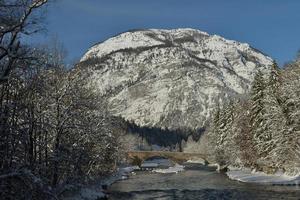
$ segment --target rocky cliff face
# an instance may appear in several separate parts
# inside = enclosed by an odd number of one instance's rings
[[[98,92],[109,99],[109,111],[114,115],[123,117],[129,120],[133,120],[138,124],[144,126],[154,126],[174,128],[183,127],[199,128],[204,126],[209,118],[216,103],[221,103],[230,96],[243,94],[249,91],[250,85],[257,70],[267,72],[272,62],[271,58],[252,48],[247,44],[225,39],[216,35],[212,35],[193,29],[183,29],[165,30],[152,29],[148,30],[139,30],[126,32],[111,38],[90,48],[81,60],[78,66],[91,72],[91,84],[95,84]]]

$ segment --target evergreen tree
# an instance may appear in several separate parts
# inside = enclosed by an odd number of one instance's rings
[[[266,117],[265,112],[266,112],[264,103],[265,93],[266,83],[265,85],[265,80],[261,71],[258,71],[255,76],[251,92],[251,106],[250,111],[251,129],[254,141],[255,147],[260,157],[264,157],[266,153],[265,150],[266,150],[264,145],[266,141],[268,141],[271,139],[269,135],[266,134],[266,127],[267,129],[266,121]]]
[[[267,164],[270,166],[274,166],[273,162],[276,150],[279,146],[283,146],[280,143],[285,127],[286,121],[283,110],[282,105],[282,96],[280,92],[281,84],[280,70],[275,61],[272,66],[266,86],[266,90],[264,100],[265,111],[266,121],[266,127],[265,134],[268,138],[264,144],[266,156],[266,160],[270,163]]]
[[[208,139],[210,144],[212,148],[212,152],[211,152],[213,155],[213,157],[217,162],[218,158],[218,152],[219,154],[218,145],[218,140],[220,133],[219,126],[220,128],[220,116],[221,112],[219,103],[217,103],[214,111],[212,117],[212,122],[210,127],[211,127],[210,131],[208,133]]]
[[[238,164],[244,167],[252,167],[256,165],[257,157],[257,152],[254,145],[253,136],[253,132],[251,131],[250,118],[250,102],[247,100],[240,100],[235,109],[235,119],[233,127],[233,133],[235,133],[235,135],[233,139],[235,145],[231,146],[235,149],[231,151],[235,151],[236,157],[235,161],[239,161],[241,163],[235,163]]]
[[[230,101],[227,106],[225,106],[221,110],[219,104],[217,104],[215,112],[213,116],[213,120],[212,131],[210,139],[215,147],[215,153],[214,151],[216,162],[218,163],[222,166],[228,164],[230,155],[230,148],[227,147],[231,145],[232,139],[232,127],[234,119],[234,108],[233,101]]]
[[[217,103],[214,114],[213,115],[213,123],[212,125],[213,129],[212,127],[213,131],[212,129],[214,135],[217,136],[220,134],[220,113],[221,115],[220,111],[221,113],[220,109],[220,105],[218,104]]]
[[[281,89],[282,97],[282,108],[285,119],[286,119],[284,128],[281,134],[276,135],[279,142],[273,154],[274,154],[275,161],[278,165],[278,167],[283,168],[288,171],[292,173],[298,173],[300,168],[295,166],[297,162],[299,166],[300,152],[300,80],[300,62],[295,62],[288,65],[290,66],[284,70],[283,76],[283,80]]]
[[[233,142],[235,142],[236,133],[234,130],[234,126],[237,119],[236,113],[237,101],[232,99],[228,102],[228,104],[224,107],[223,114],[224,125],[221,130],[222,134],[221,135],[221,139],[222,143],[221,144],[221,148],[224,149],[226,154],[227,154],[226,158],[227,162],[234,164],[237,157],[237,145]]]

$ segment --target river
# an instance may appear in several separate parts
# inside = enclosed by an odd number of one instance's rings
[[[132,175],[127,179],[119,181],[111,185],[109,189],[110,192],[109,199],[114,200],[140,200],[147,199],[170,200],[175,199],[180,200],[191,199],[229,199],[248,200],[258,199],[273,200],[282,199],[287,200],[291,199],[296,200],[300,200],[300,188],[296,186],[277,186],[243,183],[231,180],[224,174],[219,173],[215,171],[215,168],[204,166],[200,164],[196,164],[186,163],[184,171],[178,173],[166,174],[155,173],[148,171],[137,171],[135,175]]]

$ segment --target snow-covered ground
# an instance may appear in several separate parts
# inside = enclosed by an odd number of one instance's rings
[[[249,169],[232,169],[227,172],[228,177],[233,180],[242,181],[240,182],[257,183],[263,184],[280,185],[300,185],[300,175],[292,176],[285,175],[284,173],[277,173],[273,175],[268,174],[261,172],[256,172],[252,171]]]
[[[128,176],[128,174],[139,168],[135,166],[132,166],[128,167],[121,168],[114,174],[106,178],[99,180],[101,181],[96,181],[96,183],[82,187],[78,190],[75,191],[70,194],[63,197],[62,199],[67,200],[91,200],[103,198],[105,197],[105,194],[101,186],[104,185],[110,185],[119,180],[126,179]]]
[[[206,163],[204,159],[199,158],[197,159],[192,159],[187,161],[187,163],[192,163],[205,165]]]
[[[153,172],[160,173],[165,173],[163,174],[170,173],[176,173],[180,172],[184,170],[184,166],[183,165],[175,164],[175,166],[167,168],[168,169],[154,169]]]

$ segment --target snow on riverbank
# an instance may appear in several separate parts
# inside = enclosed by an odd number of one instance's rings
[[[105,197],[105,194],[101,186],[103,185],[107,185],[108,186],[119,180],[125,179],[130,175],[128,174],[134,171],[135,170],[140,168],[136,166],[131,166],[129,167],[120,168],[117,172],[112,175],[95,182],[94,184],[83,186],[81,187],[77,190],[61,198],[61,199],[66,200],[89,200],[100,199]]]
[[[184,166],[177,164],[175,166],[167,168],[168,169],[154,169],[153,172],[160,173],[165,173],[163,174],[170,173],[176,173],[180,172],[184,170]]]
[[[300,185],[300,175],[294,176],[289,176],[282,173],[277,173],[273,175],[268,174],[261,172],[256,172],[252,171],[249,169],[232,169],[226,173],[230,179],[240,181],[240,182],[255,183],[267,184],[276,185]]]
[[[207,164],[205,160],[200,158],[196,159],[191,159],[186,162],[188,163],[192,163],[206,165]]]

